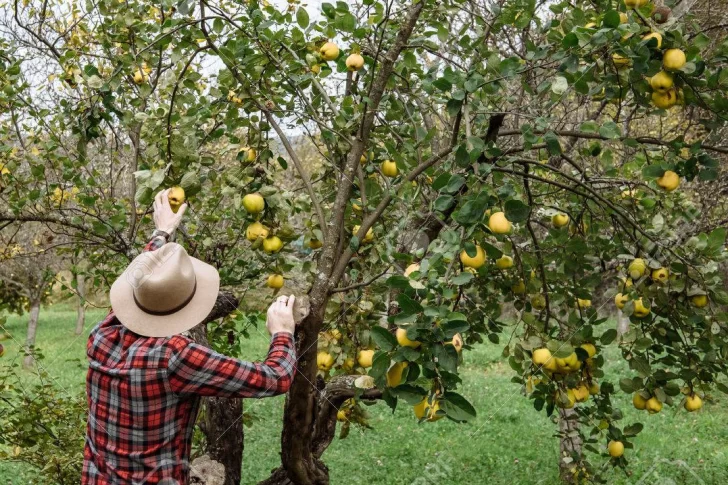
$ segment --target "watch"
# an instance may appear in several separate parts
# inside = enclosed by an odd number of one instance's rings
[[[157,229],[155,229],[152,234],[152,238],[161,237],[165,239],[165,241],[169,242],[171,237],[170,234],[164,231]]]

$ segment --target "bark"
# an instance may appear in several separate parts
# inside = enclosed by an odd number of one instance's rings
[[[86,297],[85,284],[85,275],[78,273],[80,274],[76,274],[76,282],[77,286],[76,289],[78,297],[77,320],[75,330],[75,335],[79,335],[83,332],[85,324]]]
[[[579,423],[577,414],[574,409],[559,409],[560,452],[559,459],[559,467],[561,480],[566,483],[574,483],[575,479],[574,470],[582,460],[582,440],[579,431]]]
[[[25,347],[26,347],[26,355],[23,361],[23,366],[27,369],[31,368],[34,365],[35,361],[33,354],[32,354],[36,339],[37,328],[41,303],[40,296],[31,301],[27,332]]]
[[[241,480],[241,473],[244,447],[243,412],[243,399],[203,398],[202,405],[204,411],[200,427],[205,435],[207,444],[205,452],[210,459],[222,465],[225,470],[224,485],[238,485]],[[201,324],[192,329],[190,333],[193,340],[201,345],[209,346],[206,324],[223,317],[235,310],[239,304],[236,297],[230,293],[220,292],[214,307],[210,313]]]
[[[335,437],[337,420],[336,415],[339,408],[346,400],[355,396],[357,391],[352,384],[359,375],[343,375],[334,377],[324,386],[323,381],[319,379],[316,386],[319,390],[317,400],[317,414],[311,440],[311,449],[312,459],[319,460]],[[289,485],[293,483],[289,478],[284,468],[280,467],[274,471],[269,478],[259,483],[258,485]],[[362,393],[359,399],[370,400],[381,399],[382,391],[374,387]]]

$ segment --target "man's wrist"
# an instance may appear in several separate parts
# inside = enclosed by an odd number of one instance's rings
[[[155,229],[152,234],[152,238],[160,237],[164,239],[165,241],[169,242],[172,236],[170,231],[161,230],[159,229]]]

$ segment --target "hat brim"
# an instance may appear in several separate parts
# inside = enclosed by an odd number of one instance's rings
[[[137,334],[149,337],[167,337],[187,331],[199,324],[207,317],[214,306],[219,292],[219,273],[214,267],[194,258],[190,257],[197,281],[195,294],[189,302],[177,312],[167,315],[154,315],[146,312],[137,305],[134,298],[133,288],[127,275],[130,266],[113,284],[110,291],[110,302],[115,315],[122,325]]]

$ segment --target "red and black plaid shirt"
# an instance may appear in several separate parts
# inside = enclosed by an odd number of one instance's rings
[[[288,391],[295,371],[295,349],[292,335],[284,332],[273,335],[268,355],[264,363],[251,363],[225,356],[199,345],[182,335],[162,338],[140,336],[123,327],[112,312],[89,334],[87,353],[90,364],[87,376],[87,392],[89,411],[82,480],[82,484],[94,485],[119,484],[160,484],[169,485],[186,484],[189,479],[189,460],[192,434],[201,396],[236,397],[262,397],[278,395]],[[149,243],[144,250],[156,250],[164,241],[157,239]]]

